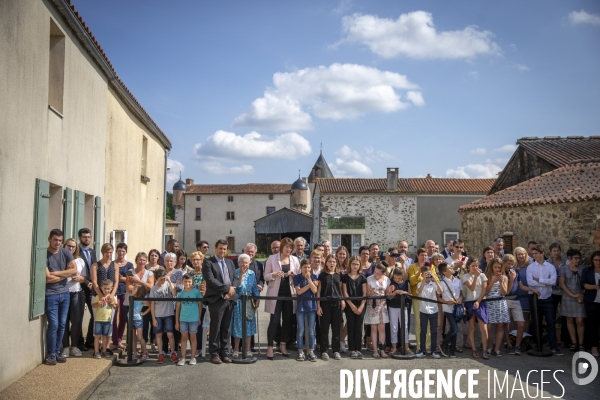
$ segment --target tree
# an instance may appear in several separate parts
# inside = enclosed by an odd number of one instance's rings
[[[176,219],[175,218],[175,211],[172,202],[173,198],[173,194],[170,192],[166,192],[167,197],[166,202],[166,218],[172,220]]]

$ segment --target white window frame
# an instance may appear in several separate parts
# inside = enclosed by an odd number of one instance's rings
[[[443,232],[443,242],[444,246],[448,243],[449,239],[446,237],[450,235],[455,235],[456,237],[457,238],[452,240],[456,240],[460,239],[460,233],[458,232]]]
[[[341,234],[348,235],[360,235],[360,246],[355,248],[348,249],[351,255],[358,255],[358,251],[359,247],[363,245],[365,239],[366,229],[330,229],[327,231],[328,235],[328,239],[331,244],[332,242],[332,252],[336,253],[335,252],[336,248],[333,248],[333,235],[343,235]],[[341,242],[341,236],[340,237],[340,244]]]
[[[122,233],[123,241],[121,242],[127,244],[127,240],[128,234],[126,230],[112,230],[110,234],[110,243],[113,247],[114,251],[113,252],[112,261],[113,259],[113,262],[116,257],[116,247],[118,243],[116,243],[116,239],[117,233]],[[127,253],[124,258],[127,259]]]

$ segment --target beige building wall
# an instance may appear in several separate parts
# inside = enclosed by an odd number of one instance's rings
[[[185,248],[186,252],[196,251],[195,230],[201,230],[201,240],[209,241],[211,255],[215,242],[219,239],[225,239],[232,236],[235,241],[235,247],[230,251],[240,253],[247,242],[255,242],[254,221],[267,215],[266,208],[273,207],[277,210],[290,206],[290,194],[273,194],[273,200],[269,200],[269,194],[232,194],[234,201],[228,202],[228,194],[199,194],[191,193],[185,195],[185,221],[179,226],[185,237],[180,238],[180,247]],[[226,211],[235,211],[235,220],[226,220]],[[196,208],[201,208],[201,221],[195,220]],[[196,200],[197,195],[201,195],[201,201]]]
[[[128,259],[133,260],[137,252],[147,252],[153,248],[162,250],[163,243],[163,225],[165,220],[164,209],[165,151],[162,145],[125,105],[114,91],[110,89],[107,96],[108,110],[105,121],[107,128],[105,157],[106,161],[105,173],[106,177],[104,211],[106,230],[104,242],[110,241],[110,231],[127,231]],[[147,141],[147,160],[145,176],[151,179],[144,184],[141,179],[143,158],[144,137]],[[129,171],[140,171],[133,174]]]
[[[61,18],[54,14],[53,8],[43,1],[0,1],[0,96],[0,211],[1,241],[10,247],[11,258],[0,264],[0,274],[3,278],[3,285],[9,289],[0,308],[3,338],[0,342],[0,391],[38,365],[43,359],[43,334],[45,327],[45,317],[29,320],[29,290],[33,216],[36,178],[47,180],[59,186],[50,190],[60,194],[62,189],[68,187],[96,196],[104,196],[104,149],[106,126],[106,82],[68,27],[61,25]],[[48,109],[49,55],[50,20],[55,19],[65,35],[64,97],[62,117]],[[50,221],[61,220],[51,213],[61,213],[61,202],[51,201]]]

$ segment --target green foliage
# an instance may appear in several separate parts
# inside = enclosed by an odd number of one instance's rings
[[[365,229],[365,217],[361,216],[343,216],[339,217],[328,217],[328,229]]]
[[[175,211],[172,202],[173,198],[173,194],[170,192],[166,192],[167,197],[166,202],[166,218],[172,220],[176,219],[175,218]]]

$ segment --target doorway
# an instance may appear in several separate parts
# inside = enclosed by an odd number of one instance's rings
[[[226,238],[228,244],[228,248],[230,252],[231,253],[235,253],[235,238],[230,236]]]

